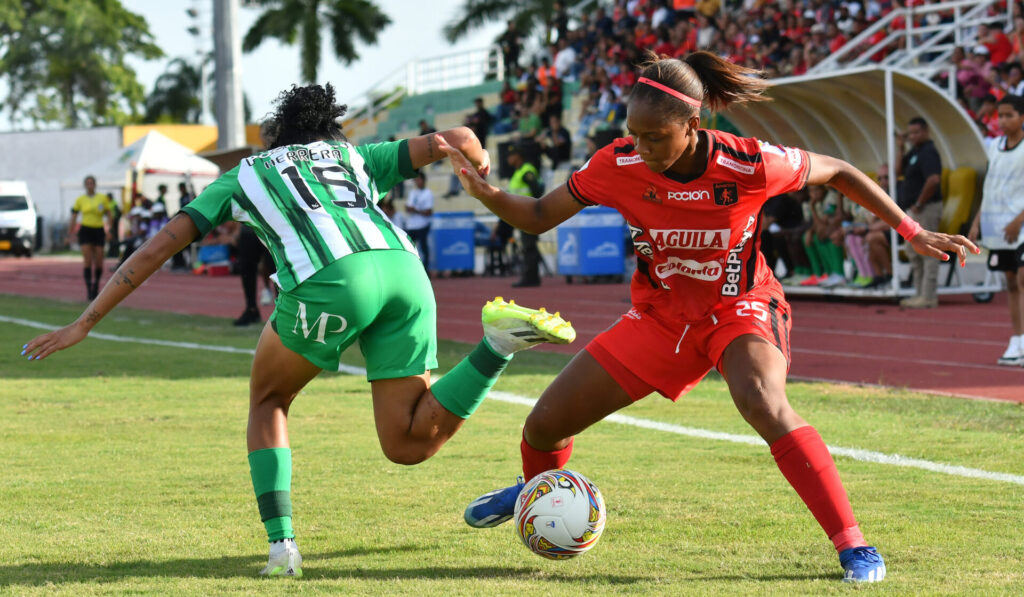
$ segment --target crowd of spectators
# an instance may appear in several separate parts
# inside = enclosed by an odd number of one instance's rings
[[[653,54],[679,57],[703,49],[762,72],[769,78],[803,75],[895,9],[934,3],[926,0],[615,0],[599,3],[593,12],[569,12],[563,4],[554,2],[553,15],[543,33],[544,43],[538,52],[524,53],[522,34],[511,20],[500,40],[507,72],[490,128],[496,134],[511,133],[517,145],[535,148],[535,157],[547,156],[544,166],[554,169],[595,151],[595,138],[611,139],[622,134],[626,103],[637,76],[637,66]],[[885,224],[825,189],[810,189],[808,193],[782,198],[766,209],[765,245],[770,258],[780,260],[792,283],[831,286],[847,284],[863,287],[888,287],[892,277]],[[954,69],[938,72],[934,83],[956,90],[957,99],[986,136],[1000,136],[995,105],[1004,94],[1024,94],[1024,4],[1011,0],[1012,4],[993,4],[969,47],[955,47],[949,60]],[[931,11],[909,22],[900,15],[844,57],[848,60],[880,44],[892,31],[928,27],[953,21],[953,11]],[[580,111],[564,113],[567,83],[578,84]],[[876,62],[905,45],[906,36],[900,36],[870,56]],[[855,264],[855,276],[844,277],[844,258]],[[919,45],[936,33],[927,31],[912,38]],[[1011,11],[1012,30],[1005,30],[1007,10]],[[472,115],[468,122],[477,131],[480,118]],[[947,80],[955,72],[956,82]]]
[[[617,0],[602,3],[592,12],[577,11],[571,15],[564,5],[556,2],[542,39],[547,43],[531,57],[524,54],[522,34],[511,20],[500,40],[508,76],[495,115],[494,133],[515,133],[522,139],[540,138],[554,115],[576,133],[574,141],[578,144],[599,128],[621,129],[626,100],[636,79],[636,68],[648,52],[679,57],[696,50],[706,50],[764,72],[767,78],[802,75],[894,9],[926,4],[929,0]],[[996,135],[994,103],[1004,94],[1024,91],[1022,76],[1024,26],[1020,2],[1011,6],[1015,28],[1009,33],[1003,31],[1007,6],[995,4],[990,8],[991,23],[978,26],[978,43],[954,50],[958,98],[983,130]],[[578,82],[584,108],[578,114],[562,115],[565,82]],[[909,27],[901,16],[863,42],[864,50],[883,40],[890,31]],[[925,27],[953,20],[952,11],[926,13],[909,26]],[[904,36],[872,55],[876,62],[904,44]],[[944,72],[935,81],[947,85]],[[917,38],[924,42],[928,32]]]

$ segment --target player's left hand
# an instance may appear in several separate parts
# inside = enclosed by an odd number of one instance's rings
[[[37,360],[42,359],[57,351],[75,345],[87,336],[89,330],[76,322],[57,330],[38,336],[22,347],[21,356],[27,356],[28,360]]]
[[[437,140],[438,148],[448,156],[451,161],[454,173],[458,176],[465,190],[472,196],[478,199],[484,197],[493,191],[493,187],[485,181],[479,169],[472,164],[463,153],[446,142],[442,137],[438,135]],[[487,169],[489,173],[489,155],[488,157]]]
[[[961,267],[965,266],[967,251],[980,255],[981,250],[972,242],[962,235],[952,235],[922,230],[908,242],[916,252],[924,256],[937,258],[943,261],[948,261],[950,252],[957,256]]]

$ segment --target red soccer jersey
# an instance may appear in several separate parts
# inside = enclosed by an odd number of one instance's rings
[[[719,305],[731,303],[755,286],[777,283],[759,250],[760,209],[768,198],[804,187],[809,171],[809,158],[804,150],[778,146],[717,131],[702,130],[700,134],[709,136],[710,150],[705,172],[696,179],[688,180],[671,173],[655,173],[646,166],[629,138],[621,138],[601,149],[567,181],[568,190],[577,200],[588,205],[601,204],[618,210],[628,222],[637,257],[637,270],[632,279],[631,290],[633,305],[650,305],[676,322],[700,321]]]

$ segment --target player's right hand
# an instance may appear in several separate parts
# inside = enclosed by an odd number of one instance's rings
[[[38,336],[22,347],[21,356],[27,356],[28,360],[37,360],[42,359],[59,350],[65,349],[78,343],[87,336],[88,330],[76,322],[49,333]]]

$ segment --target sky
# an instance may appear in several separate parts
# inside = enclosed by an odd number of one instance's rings
[[[392,24],[379,35],[377,46],[356,45],[360,60],[346,67],[330,55],[329,39],[323,43],[324,50],[318,73],[320,81],[334,84],[340,102],[357,104],[360,96],[383,77],[412,60],[486,47],[505,29],[501,24],[493,24],[473,32],[463,41],[453,46],[443,39],[441,30],[462,4],[464,0],[376,0],[377,5],[391,18]],[[196,38],[186,31],[194,22],[185,10],[196,5],[206,23],[203,32],[209,36],[212,25],[212,2],[208,0],[121,0],[126,8],[146,18],[157,45],[163,49],[166,57],[152,61],[134,60],[130,63],[148,94],[170,60],[177,57],[196,58]],[[285,46],[269,39],[251,53],[242,53],[242,82],[255,120],[271,111],[271,103],[280,91],[298,81],[299,50],[297,46]],[[239,11],[239,35],[243,36],[259,14],[259,9],[242,7]],[[212,51],[212,38],[207,37],[207,49]]]

